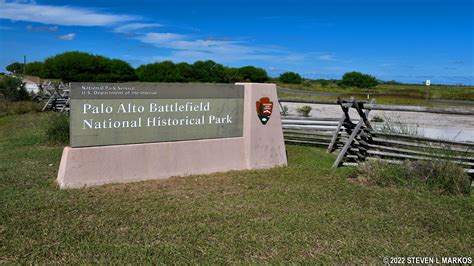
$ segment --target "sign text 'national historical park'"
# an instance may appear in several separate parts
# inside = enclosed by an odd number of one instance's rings
[[[226,84],[177,84],[155,83],[72,83],[71,90],[71,147],[78,147],[158,142],[237,137],[242,136],[243,124],[243,86]]]

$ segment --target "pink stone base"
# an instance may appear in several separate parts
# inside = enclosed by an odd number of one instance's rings
[[[234,170],[270,168],[276,166],[282,166],[287,164],[286,154],[283,137],[275,84],[262,84],[240,83],[245,86],[244,121],[243,137],[218,139],[124,145],[78,148],[65,147],[63,153],[57,179],[60,188],[74,188],[111,183],[118,183],[167,178],[173,176],[183,176],[195,174],[205,174]],[[274,103],[274,111],[267,125],[262,125],[257,117],[255,103],[262,97],[269,97]]]
[[[204,140],[143,144],[119,145],[99,147],[79,148],[66,147],[64,150],[58,175],[58,182],[61,188],[74,188],[92,185],[99,185],[107,183],[115,183],[167,178],[171,176],[183,176],[193,174],[205,174],[233,170],[248,169],[243,159],[245,156],[242,147],[244,138],[230,138],[225,139]]]

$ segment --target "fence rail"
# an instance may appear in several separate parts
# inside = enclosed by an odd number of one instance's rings
[[[336,131],[338,124],[338,119],[327,118],[321,119],[309,117],[305,117],[283,116],[282,123],[284,138],[286,143],[315,145],[316,146],[328,147]],[[338,135],[346,134],[343,132],[338,132]]]
[[[355,166],[362,162],[373,160],[383,161],[391,163],[399,164],[406,160],[448,160],[460,166],[470,175],[474,177],[474,143],[445,140],[395,133],[377,131],[373,128],[368,119],[368,115],[372,108],[379,106],[372,103],[357,102],[353,98],[348,101],[338,100],[344,114],[339,118],[327,118],[282,116],[282,124],[285,143],[309,145],[327,148],[328,152],[338,151],[338,155],[332,167],[347,166]],[[360,118],[356,120],[351,119],[348,115],[350,108],[356,108]],[[452,109],[446,111],[452,114]],[[454,108],[441,108],[445,110]]]

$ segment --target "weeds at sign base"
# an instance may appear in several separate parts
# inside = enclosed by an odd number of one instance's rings
[[[357,175],[358,180],[384,187],[389,186],[424,187],[436,194],[445,195],[470,195],[471,181],[469,175],[464,172],[463,168],[448,160],[428,160],[410,161],[408,160],[399,165],[386,163],[382,161],[370,161],[366,162],[359,167]]]
[[[54,144],[69,144],[69,118],[67,115],[58,113],[51,113],[48,119],[46,132],[48,141]]]

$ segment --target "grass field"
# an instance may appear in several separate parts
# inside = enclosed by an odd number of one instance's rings
[[[381,103],[388,104],[408,104],[425,105],[429,104],[427,100],[453,100],[474,101],[474,86],[468,86],[433,85],[429,87],[423,85],[403,84],[398,85],[386,84],[381,84],[372,89],[346,88],[339,87],[334,83],[329,83],[328,85],[324,86],[316,82],[312,82],[304,84],[278,84],[278,86],[286,88],[322,92],[329,92],[340,93],[346,95],[353,95],[362,98],[369,94],[375,98],[380,99]]]
[[[373,98],[375,98],[377,104],[398,105],[411,105],[418,106],[441,107],[460,107],[456,105],[437,104],[425,99],[421,99],[406,97],[371,95],[369,100],[366,95],[356,95],[353,97],[357,100],[369,101]],[[289,100],[287,99],[296,100],[302,99],[304,100],[327,101],[337,101],[337,96],[319,96],[311,95],[296,93],[291,93],[279,92],[278,96],[280,100]],[[342,98],[347,100],[351,97],[348,95],[343,95]],[[462,108],[474,108],[474,106],[462,106]]]
[[[62,150],[62,146],[46,144],[44,129],[48,113],[0,116],[0,188],[1,192],[0,262],[77,263],[193,263],[332,262],[381,263],[384,256],[473,256],[474,197],[439,196],[422,189],[368,186],[347,178],[355,173],[353,168],[342,168],[334,171],[329,168],[335,157],[327,154],[321,149],[287,145],[290,166],[259,171],[234,171],[227,173],[171,178],[167,180],[113,185],[73,190],[59,190],[54,182]]]

